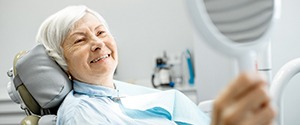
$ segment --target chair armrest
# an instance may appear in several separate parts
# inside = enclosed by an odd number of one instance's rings
[[[211,114],[213,110],[213,106],[214,100],[206,100],[208,101],[203,101],[198,104],[198,106],[203,112],[209,116],[211,116]]]
[[[40,125],[56,125],[57,116],[55,115],[45,115],[41,117],[38,123]]]

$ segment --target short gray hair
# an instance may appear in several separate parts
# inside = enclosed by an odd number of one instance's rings
[[[63,42],[66,38],[71,29],[73,28],[75,23],[88,13],[92,14],[93,15],[99,19],[104,25],[108,31],[109,32],[108,26],[106,22],[102,16],[96,12],[90,9],[83,5],[78,5],[80,6],[69,6],[48,17],[41,25],[39,29],[36,37],[36,41],[43,44],[47,51],[49,56],[53,58],[60,66],[61,68],[67,72],[67,66],[66,61],[63,54],[63,50],[62,46]]]

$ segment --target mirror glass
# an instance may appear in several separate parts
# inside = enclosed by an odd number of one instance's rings
[[[256,51],[261,48],[266,46],[269,41],[271,32],[273,28],[275,6],[274,5],[274,0],[189,0],[188,4],[196,29],[199,33],[205,40],[209,44],[214,48],[223,53],[226,53],[237,58],[240,71],[256,70]]]
[[[267,30],[270,24],[272,18],[273,10],[273,0],[204,0],[205,7],[208,15],[212,22],[215,26],[221,33],[232,41],[235,42],[241,43],[254,41],[260,38]]]

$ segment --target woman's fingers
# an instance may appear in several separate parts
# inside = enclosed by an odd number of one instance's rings
[[[267,107],[267,109],[271,109],[272,108],[268,107],[270,102],[269,96],[268,96],[266,91],[265,91],[263,86],[261,86],[254,89],[254,90],[250,92],[242,98],[226,108],[223,112],[221,116],[221,121],[227,125],[234,125],[247,124],[252,125],[252,123],[261,122],[263,123],[270,122],[270,118],[273,118],[267,116],[272,116],[272,113],[266,111],[270,111],[264,109]],[[260,119],[255,118],[257,117],[261,117],[257,115],[259,113],[264,115],[268,118]],[[257,125],[259,124],[254,124]]]
[[[269,103],[268,105],[267,105],[259,110],[259,112],[254,113],[254,114],[250,116],[252,117],[245,118],[245,119],[241,125],[272,125],[273,121],[274,118],[276,114],[274,110],[273,109]]]
[[[261,123],[265,125],[271,123],[274,116],[274,111],[272,114],[272,110],[273,110],[269,104],[270,103],[270,99],[266,90],[266,84],[264,80],[257,74],[251,74],[243,73],[237,77],[221,94],[216,100],[214,104],[213,117],[212,121],[212,125],[219,125],[223,124],[226,125],[243,124],[247,124],[252,125],[257,123]],[[258,114],[266,115],[267,118],[261,119],[255,118],[260,116],[256,114]]]
[[[213,121],[219,121],[220,117],[221,112],[227,107],[231,105],[236,102],[239,98],[241,98],[246,94],[256,87],[264,83],[263,79],[257,74],[241,73],[240,75],[229,84],[227,88],[220,93],[219,97],[215,100],[214,107],[213,117]]]
[[[251,111],[261,110],[259,109],[270,102],[270,98],[266,89],[264,85],[260,85],[262,86],[258,86],[251,91],[244,95],[244,96],[237,100],[236,104],[237,104],[236,106],[240,108],[241,112],[243,110],[253,110]]]
[[[220,104],[222,106],[230,104],[235,101],[235,100],[240,98],[247,94],[248,92],[253,90],[256,87],[262,85],[260,84],[265,84],[264,80],[257,74],[242,73],[234,80],[233,80],[223,92],[221,92],[217,100],[216,101],[216,105]],[[218,105],[217,107],[219,107]],[[227,104],[224,104],[225,103]]]
[[[265,104],[269,101],[268,97],[263,89],[259,87],[257,87],[257,88],[250,92],[242,98],[238,100],[227,108],[224,112],[222,118],[225,121],[229,124],[240,123],[239,120],[243,120],[244,118],[251,117],[258,108],[262,108],[260,107]]]
[[[256,122],[256,123],[253,124],[257,125],[268,125],[272,123],[272,121],[274,118],[276,114],[274,110],[270,104],[269,102],[268,105],[267,105],[260,110],[256,113],[255,114],[252,120]]]
[[[239,75],[236,80],[232,82],[226,94],[232,98],[238,98],[246,94],[250,91],[257,86],[262,85],[260,84],[265,84],[265,82],[261,76],[257,73],[246,73],[244,72]]]

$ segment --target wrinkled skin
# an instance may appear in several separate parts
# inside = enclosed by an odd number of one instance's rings
[[[108,30],[101,21],[100,21],[93,15],[88,13],[84,16],[78,21],[76,22],[74,27],[69,33],[62,45],[63,50],[65,59],[68,66],[68,71],[72,78],[76,80],[90,84],[106,86],[107,87],[113,88],[113,74],[116,68],[118,61],[117,47],[116,43],[114,39]]]

